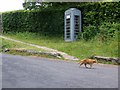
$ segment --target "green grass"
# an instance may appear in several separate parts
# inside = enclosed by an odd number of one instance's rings
[[[43,57],[50,58],[59,59],[55,57],[50,55],[44,54],[35,54],[24,52],[14,50],[14,48],[26,50],[31,50],[38,51],[47,52],[45,50],[41,49],[31,46],[23,44],[16,42],[15,42],[1,38],[0,39],[0,45],[1,49],[0,47],[0,52],[2,52],[15,55],[29,56],[34,56]],[[11,48],[9,49],[13,48],[13,50],[11,50],[8,52],[4,52],[4,51],[7,47],[8,49]]]
[[[31,46],[19,43],[18,43],[8,40],[1,38],[0,37],[0,42],[1,44],[0,45],[1,49],[0,47],[1,50],[0,51],[2,51],[2,49],[9,48],[21,48],[31,50],[41,51],[45,51],[46,50],[36,48],[36,47]]]
[[[8,33],[4,34],[5,36],[15,39],[30,43],[36,44],[39,45],[44,46],[62,51],[81,59],[95,55],[98,56],[116,57],[118,57],[118,40],[116,39],[112,39],[108,41],[103,43],[104,42],[99,41],[98,39],[94,39],[89,41],[80,40],[75,42],[65,42],[63,39],[63,37],[51,37],[43,36],[38,34],[25,32],[23,33],[15,33],[17,34]]]

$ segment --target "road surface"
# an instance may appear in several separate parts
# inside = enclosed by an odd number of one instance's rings
[[[65,61],[48,59],[46,58],[34,57],[22,56],[16,55],[2,54],[2,88],[118,88],[118,66],[111,65],[95,64],[94,63],[93,69],[87,69],[83,66],[79,67],[79,65],[75,62]]]

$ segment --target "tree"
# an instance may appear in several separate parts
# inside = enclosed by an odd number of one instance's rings
[[[41,0],[35,0],[37,1],[33,0],[24,0],[23,7],[25,10],[33,10],[40,9],[42,5],[42,4]]]

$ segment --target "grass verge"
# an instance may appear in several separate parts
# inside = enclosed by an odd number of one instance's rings
[[[17,50],[17,52],[14,50],[10,50],[9,52],[5,52],[3,51],[7,48],[14,48],[26,50],[34,50],[35,51],[48,52],[44,50],[42,49],[41,49],[31,46],[19,43],[18,43],[11,41],[1,38],[0,39],[0,45],[1,49],[0,47],[0,52],[2,52],[15,55],[29,56],[34,56],[43,57],[50,58],[59,59],[55,57],[50,55],[44,54],[35,54],[24,52],[18,52]]]
[[[20,33],[8,33],[4,34],[5,36],[15,39],[30,43],[39,45],[44,46],[51,48],[56,49],[63,52],[68,53],[68,54],[76,57],[80,59],[81,59],[95,55],[98,56],[114,57],[118,57],[118,40],[115,38],[103,43],[103,42],[96,40],[98,39],[87,41],[81,40],[74,42],[66,42],[62,39],[64,38],[58,37],[51,37],[43,36],[39,34],[26,32],[22,33],[18,32]]]

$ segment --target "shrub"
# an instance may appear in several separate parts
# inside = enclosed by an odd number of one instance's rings
[[[99,28],[100,32],[99,31],[98,37],[100,41],[106,41],[112,38],[115,38],[118,34],[118,32],[120,28],[120,24],[119,23],[115,23],[105,22],[104,23],[103,22]]]

